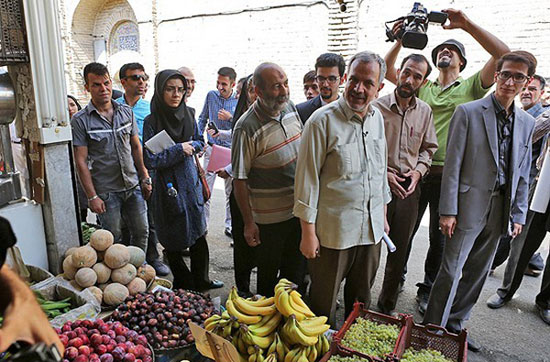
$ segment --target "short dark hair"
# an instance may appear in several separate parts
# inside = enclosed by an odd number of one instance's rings
[[[141,63],[133,62],[135,63],[129,63],[125,64],[120,68],[119,73],[119,77],[121,80],[126,77],[126,72],[129,70],[140,70],[144,72],[145,72],[143,65],[139,64]]]
[[[86,84],[88,83],[88,74],[92,73],[96,75],[102,76],[105,75],[109,75],[109,73],[108,68],[104,65],[100,63],[94,62],[87,64],[84,68],[83,72],[83,76]]]
[[[308,82],[312,82],[316,81],[316,71],[314,70],[310,70],[305,74],[303,78],[303,82],[304,84]]]
[[[346,66],[344,58],[341,55],[333,53],[322,53],[317,59],[315,65],[315,71],[320,67],[338,67],[339,76],[341,77],[344,75]]]
[[[541,86],[541,89],[544,89],[546,85],[546,79],[543,77],[537,74],[535,74],[534,73],[533,78],[539,81]]]
[[[413,62],[420,63],[425,62],[427,66],[427,70],[425,75],[424,78],[425,79],[428,77],[432,70],[432,68],[428,61],[426,57],[421,54],[415,53],[409,55],[404,58],[401,64],[400,69],[402,69],[407,61],[410,60],[415,61]]]
[[[534,55],[526,51],[519,50],[517,51],[512,51],[505,54],[498,60],[496,70],[499,71],[502,69],[504,62],[508,61],[522,63],[528,65],[528,76],[530,77],[534,75],[536,71],[537,61]]]
[[[231,81],[235,81],[237,75],[234,69],[229,67],[223,67],[218,70],[218,75],[229,77]]]

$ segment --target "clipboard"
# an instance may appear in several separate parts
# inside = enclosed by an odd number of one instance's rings
[[[231,149],[221,146],[215,145],[212,145],[212,150],[209,161],[207,167],[207,172],[214,172],[221,168],[224,168],[231,163]]]
[[[197,350],[205,357],[212,359],[217,362],[241,362],[242,360],[239,353],[231,342],[202,328],[188,319],[188,324],[195,340]]]
[[[144,145],[151,153],[156,154],[161,152],[175,145],[175,143],[165,130],[161,131],[147,141]]]

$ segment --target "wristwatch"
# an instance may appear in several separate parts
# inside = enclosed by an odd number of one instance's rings
[[[146,185],[152,185],[152,181],[151,177],[149,177],[142,179],[141,182],[142,183]]]

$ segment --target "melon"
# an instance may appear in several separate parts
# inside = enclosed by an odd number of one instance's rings
[[[123,285],[118,283],[112,283],[107,285],[103,292],[103,299],[104,303],[108,305],[115,306],[122,303],[129,296],[129,292],[127,288]]]
[[[130,254],[127,249],[127,247],[121,244],[114,244],[107,249],[104,256],[104,262],[109,268],[113,269],[117,269],[122,267],[127,264],[130,260]]]
[[[99,304],[101,304],[103,299],[103,291],[99,288],[95,286],[91,286],[85,289],[89,291],[90,291],[93,296],[95,297]]]
[[[125,285],[131,282],[136,276],[137,272],[136,268],[131,264],[129,263],[124,266],[120,268],[116,269],[111,272],[111,280],[118,283]]]
[[[63,272],[66,279],[70,280],[74,279],[77,269],[73,265],[72,255],[69,255],[64,259],[63,264]]]
[[[143,265],[138,269],[137,276],[145,281],[147,285],[156,277],[156,273],[155,269],[151,266],[147,264],[146,264],[144,265]]]
[[[113,235],[110,231],[102,229],[98,229],[91,234],[89,243],[95,250],[100,251],[104,251],[114,244],[114,239]]]
[[[141,266],[142,266],[145,261],[146,256],[144,251],[141,248],[133,246],[128,246],[127,249],[129,252],[130,256],[130,260],[129,262],[137,268]]]
[[[104,263],[100,262],[100,263],[95,264],[92,269],[93,269],[97,276],[97,282],[98,284],[102,284],[107,282],[111,276],[111,269],[107,267]]]
[[[79,291],[79,292],[83,290],[83,288],[74,280],[70,280],[69,283],[75,290]]]
[[[86,288],[92,286],[96,283],[97,279],[97,276],[94,270],[90,268],[81,268],[76,272],[75,277],[76,282],[83,288]]]
[[[127,285],[130,295],[135,295],[142,292],[145,292],[147,288],[146,284],[144,280],[136,277],[135,279],[134,279]]]
[[[65,258],[66,258],[76,251],[79,248],[77,247],[72,247],[68,249],[67,250],[65,253]]]
[[[91,247],[86,245],[78,248],[71,254],[74,268],[81,268],[85,267],[90,268],[96,263],[97,259],[97,255],[95,250]]]

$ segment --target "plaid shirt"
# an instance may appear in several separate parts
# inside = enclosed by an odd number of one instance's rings
[[[233,93],[228,99],[223,98],[218,90],[212,90],[207,94],[204,106],[202,111],[198,118],[199,134],[204,134],[208,121],[214,122],[219,130],[231,130],[232,118],[226,121],[218,119],[218,114],[219,110],[224,109],[231,113],[233,116],[238,100]],[[214,138],[208,135],[208,144],[215,144],[229,148],[231,147],[231,138],[225,139]]]

